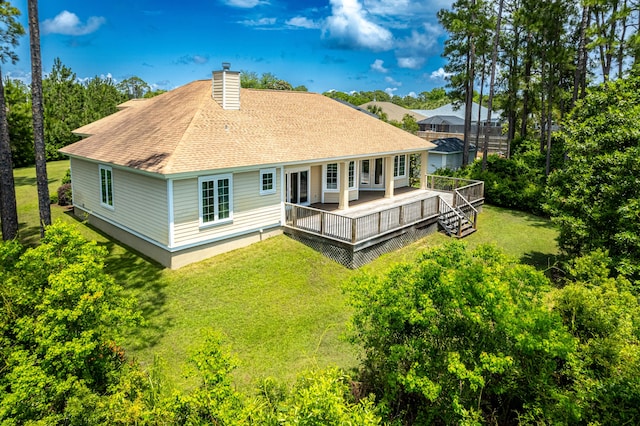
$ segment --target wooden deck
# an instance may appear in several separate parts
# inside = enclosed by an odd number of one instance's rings
[[[384,198],[384,191],[360,191],[358,200],[349,202],[349,208],[338,210],[338,204],[317,203],[310,206],[302,206],[285,202],[285,233],[315,248],[348,267],[358,267],[383,253],[400,247],[437,230],[440,225],[450,235],[460,238],[469,233],[463,233],[463,229],[475,230],[478,211],[483,202],[483,182],[439,176],[426,175],[429,190],[410,188],[396,188],[392,198]]]

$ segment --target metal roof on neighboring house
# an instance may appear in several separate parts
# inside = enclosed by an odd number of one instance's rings
[[[464,104],[456,105],[451,103],[438,108],[430,110],[421,110],[417,109],[411,110],[427,117],[440,116],[455,116],[464,120]],[[483,121],[487,119],[488,114],[488,110],[485,106],[480,107],[480,105],[474,102],[472,106],[472,122],[478,122],[478,108],[480,108],[481,116],[480,120]],[[492,122],[499,121],[503,111],[492,111]]]
[[[220,169],[329,160],[425,150],[436,146],[427,141],[322,95],[307,92],[240,89],[240,110],[224,110],[212,97],[212,83],[209,79],[191,83],[142,102],[134,102],[135,107],[127,107],[116,113],[77,129],[74,133],[88,137],[60,150],[63,154],[165,175],[187,174]]]
[[[460,118],[456,116],[434,116],[420,121],[419,120],[418,124],[431,125],[439,125],[443,124],[454,125],[464,125],[464,119]]]

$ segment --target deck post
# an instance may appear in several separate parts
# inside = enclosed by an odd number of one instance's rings
[[[344,210],[348,209],[349,205],[348,175],[349,162],[338,162],[339,170],[338,169],[340,185],[339,188],[339,201],[338,210]]]
[[[394,156],[385,157],[384,175],[385,179],[385,193],[384,198],[393,198],[394,194]]]
[[[292,204],[291,207],[291,218],[293,227],[296,228],[297,226],[297,209],[295,204]]]
[[[357,233],[357,220],[356,218],[352,218],[351,221],[351,243],[355,245]]]
[[[427,175],[428,165],[428,151],[422,151],[421,154],[420,180],[420,188],[424,190],[428,189]]]

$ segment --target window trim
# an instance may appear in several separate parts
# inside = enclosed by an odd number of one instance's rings
[[[277,193],[277,189],[276,168],[270,168],[268,169],[261,169],[259,173],[260,179],[259,177],[260,192],[259,190],[260,195],[268,195]],[[265,190],[264,187],[264,176],[269,174],[273,175],[272,176],[272,188]]]
[[[394,156],[394,179],[399,179],[406,178],[407,165],[407,161],[406,154],[401,154],[403,155],[398,155]],[[403,166],[401,171],[400,169],[400,157],[404,158],[403,159]]]
[[[340,179],[339,166],[337,162],[332,163],[328,163],[324,165],[323,169],[323,187],[326,192],[338,192],[340,189]],[[328,184],[329,184],[328,180],[329,176],[329,166],[333,166],[331,165],[335,165],[335,188],[330,188]]]
[[[202,176],[198,178],[198,205],[199,227],[207,227],[230,223],[233,221],[233,174],[222,174],[220,175],[216,175]],[[202,184],[205,182],[215,182],[214,187],[214,220],[205,222],[203,216],[203,207],[204,207],[202,191]],[[228,179],[229,193],[229,216],[220,220],[218,217],[219,213],[218,186],[217,181]]]
[[[347,174],[348,178],[348,190],[356,190],[358,186],[358,182],[357,179],[358,173],[357,162],[354,160],[350,161],[349,161],[347,166],[348,168]],[[353,175],[351,175],[351,170],[352,172],[351,166],[353,163]]]
[[[99,165],[99,193],[100,198],[99,200],[101,206],[111,210],[115,210],[114,203],[114,186],[113,171],[112,167],[103,165]],[[103,181],[103,171],[109,174],[110,179]],[[110,204],[109,201],[109,194],[110,196]],[[105,190],[108,192],[105,194]],[[105,201],[105,195],[107,199]]]

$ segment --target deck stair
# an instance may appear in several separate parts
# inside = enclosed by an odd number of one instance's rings
[[[441,199],[440,202],[440,214],[438,217],[438,222],[443,231],[449,236],[456,238],[463,238],[475,232],[477,229],[475,225],[475,217],[474,213],[478,213],[471,205],[464,205],[461,207],[453,207],[445,201]]]

